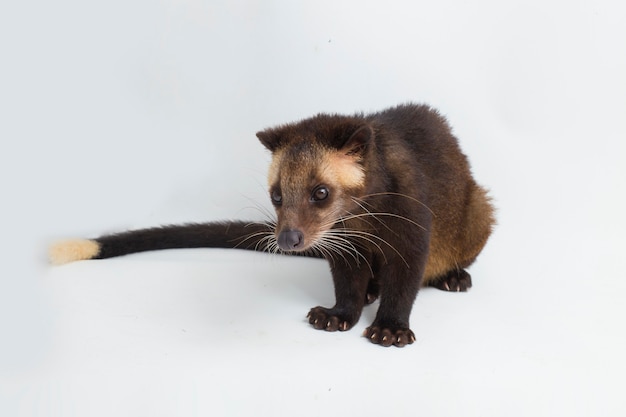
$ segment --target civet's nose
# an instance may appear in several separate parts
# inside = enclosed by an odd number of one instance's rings
[[[301,249],[303,242],[304,237],[302,232],[298,230],[284,230],[279,233],[277,241],[280,249],[286,251],[292,251]]]

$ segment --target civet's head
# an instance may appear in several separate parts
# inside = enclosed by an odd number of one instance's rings
[[[361,196],[365,187],[366,175],[363,162],[373,137],[373,129],[361,119],[338,116],[319,115],[298,123],[285,125],[259,132],[257,136],[264,146],[272,152],[272,160],[268,174],[269,192],[272,203],[277,213],[276,236],[278,245],[282,251],[303,251],[314,247],[330,228],[357,205],[352,198]]]

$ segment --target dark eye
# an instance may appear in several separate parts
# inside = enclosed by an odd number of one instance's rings
[[[329,189],[323,186],[319,186],[321,187],[318,187],[313,191],[312,198],[313,201],[320,201],[324,200],[328,197],[329,193]]]
[[[282,196],[280,192],[276,190],[272,190],[271,192],[271,196],[272,202],[276,205],[280,205],[282,202]]]

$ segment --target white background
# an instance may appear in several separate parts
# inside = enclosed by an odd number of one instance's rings
[[[328,416],[332,415],[515,416],[625,416],[623,388],[626,365],[624,240],[626,203],[626,12],[619,1],[455,1],[421,2],[125,0],[90,2],[65,1],[4,2],[0,9],[0,175],[2,198],[0,224],[0,416]],[[371,111],[408,101],[431,103],[449,118],[480,182],[490,188],[498,209],[499,226],[472,271],[475,287],[465,295],[426,289],[419,294],[411,319],[418,342],[404,349],[374,347],[359,335],[376,313],[370,306],[352,331],[332,334],[313,330],[303,319],[310,306],[333,304],[331,277],[324,262],[226,250],[166,251],[50,268],[46,262],[46,246],[56,238],[93,236],[106,232],[167,223],[262,217],[255,206],[268,207],[264,174],[269,156],[253,135],[258,129],[324,112]]]

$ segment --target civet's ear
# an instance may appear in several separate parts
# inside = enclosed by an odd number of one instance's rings
[[[363,156],[364,153],[372,139],[374,135],[372,128],[366,124],[358,127],[356,129],[344,142],[340,148],[343,153],[347,155]]]
[[[281,135],[273,129],[269,129],[257,132],[256,135],[260,142],[269,150],[273,152],[278,148],[281,141]]]

